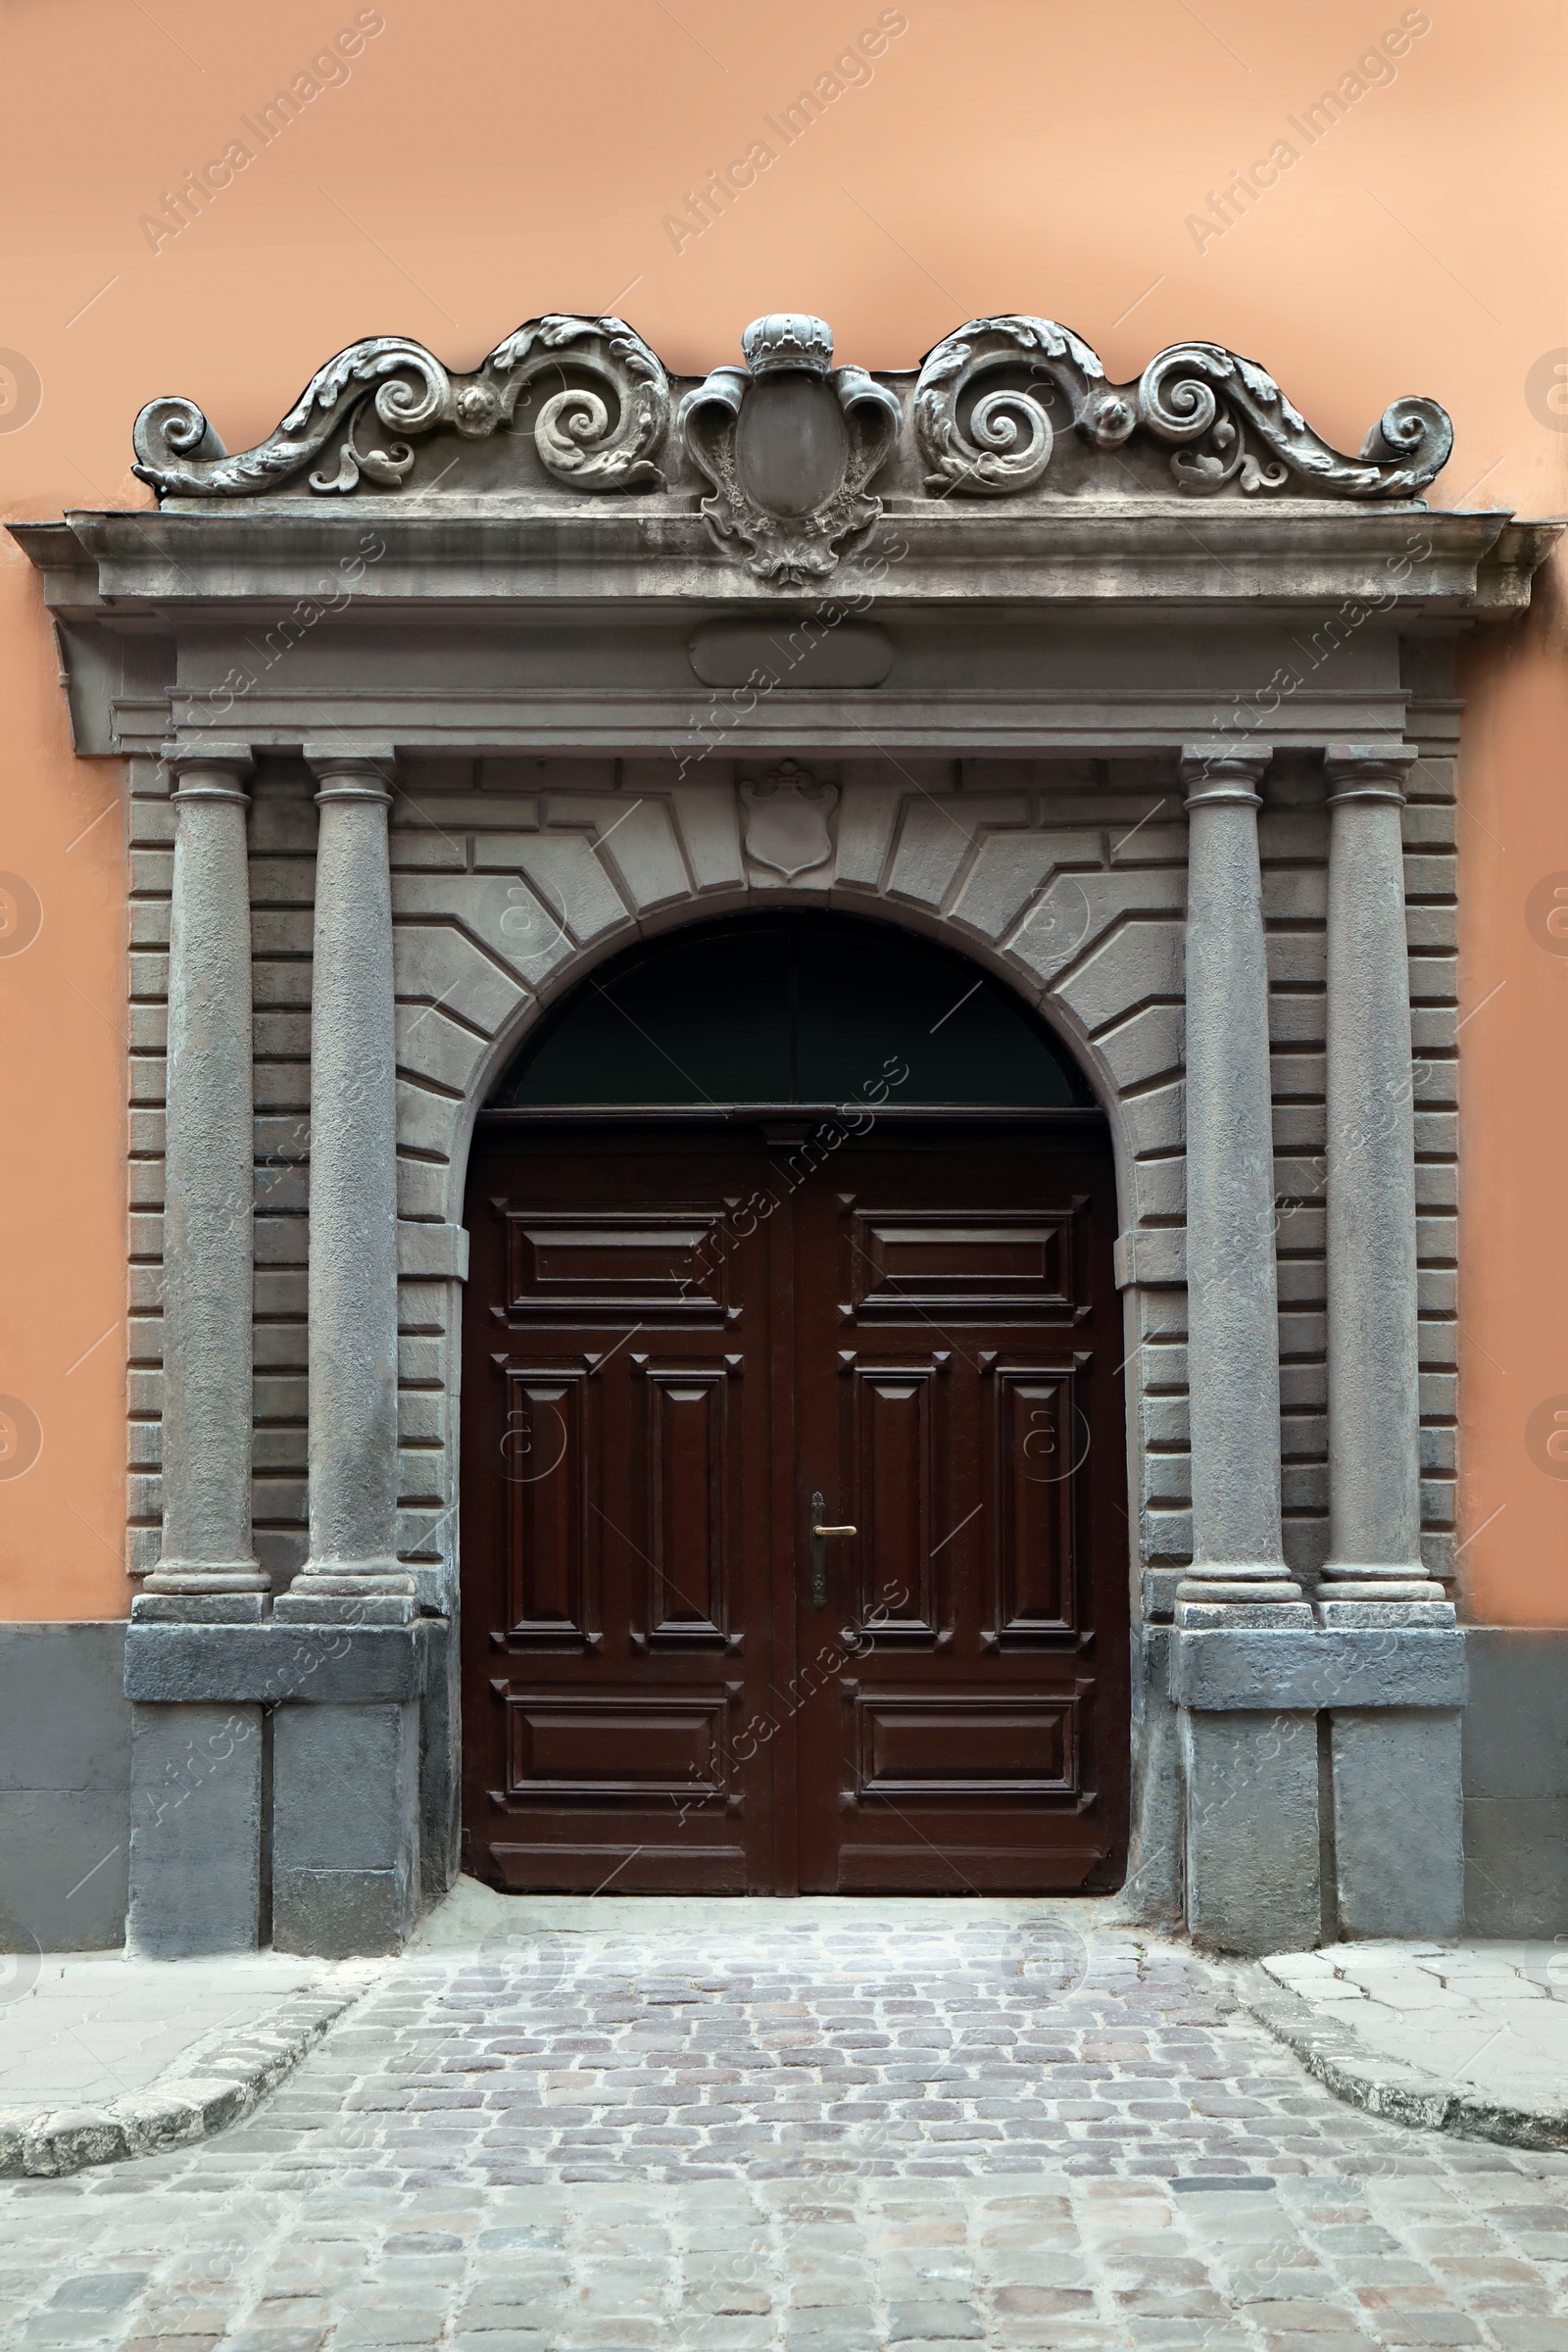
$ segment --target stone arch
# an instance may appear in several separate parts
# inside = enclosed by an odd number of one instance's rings
[[[629,775],[618,792],[553,790],[522,806],[496,799],[459,843],[449,818],[393,832],[400,1082],[399,1152],[405,1349],[403,1543],[447,1607],[457,1604],[458,1391],[464,1197],[473,1125],[496,1081],[547,1007],[633,941],[748,908],[814,907],[874,916],[956,951],[1009,987],[1061,1038],[1108,1119],[1119,1198],[1119,1276],[1129,1287],[1127,1403],[1137,1536],[1128,1561],[1136,1592],[1138,1562],[1185,1554],[1185,1397],[1171,1395],[1186,1328],[1182,1276],[1182,964],[1186,826],[1152,815],[1146,787],[1127,797],[1132,855],[1117,853],[1119,797],[1085,792],[933,790],[903,771],[893,780],[844,764],[829,858],[790,883],[747,856],[734,786],[705,782],[641,790]],[[1152,1422],[1158,1423],[1161,1489],[1151,1494],[1143,1468]]]

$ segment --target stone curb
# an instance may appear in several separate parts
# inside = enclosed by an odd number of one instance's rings
[[[1523,2108],[1455,2088],[1422,2070],[1369,2049],[1359,2035],[1270,1979],[1260,1968],[1249,1968],[1241,1976],[1238,1992],[1249,2013],[1296,2055],[1334,2095],[1378,2117],[1419,2129],[1489,2139],[1506,2146],[1543,2150],[1568,2149],[1568,2108]]]
[[[378,1968],[352,1982],[290,1997],[264,2026],[215,2029],[192,2045],[171,2070],[144,2090],[99,2104],[73,2108],[0,2110],[0,2179],[56,2178],[89,2167],[156,2154],[210,2136],[246,2116],[284,2080],[338,2020],[364,1997],[382,1972]]]

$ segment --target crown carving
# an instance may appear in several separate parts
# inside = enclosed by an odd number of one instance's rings
[[[826,321],[809,315],[778,314],[757,318],[743,331],[742,347],[748,369],[754,378],[789,368],[826,376],[832,368],[833,335]]]

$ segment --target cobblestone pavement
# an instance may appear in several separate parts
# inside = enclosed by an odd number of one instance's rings
[[[1413,2132],[1339,2104],[1239,2009],[1227,1975],[1092,1906],[870,1901],[638,1906],[604,1898],[591,1932],[553,1932],[547,1904],[479,1950],[416,1953],[381,1982],[257,2114],[221,2136],[172,2154],[0,2189],[0,2295],[6,2347],[99,2345],[147,2352],[357,2352],[358,2347],[454,2345],[466,2352],[883,2352],[883,2347],[1301,2347],[1486,2345],[1502,2352],[1568,2352],[1568,2159]]]

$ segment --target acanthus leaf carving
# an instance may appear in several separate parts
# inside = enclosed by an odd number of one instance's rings
[[[1414,396],[1393,404],[1365,442],[1358,462],[1323,442],[1259,365],[1215,345],[1196,343],[1169,347],[1147,366],[1137,385],[1139,419],[1160,440],[1182,444],[1169,459],[1172,473],[1181,489],[1208,494],[1237,477],[1244,492],[1284,489],[1294,472],[1334,495],[1385,498],[1414,496],[1436,476],[1451,453],[1452,425],[1436,402]],[[1276,461],[1269,464],[1246,449],[1238,416]],[[1190,446],[1207,438],[1212,447],[1203,451]]]
[[[346,421],[335,472],[311,472],[309,489],[322,495],[351,493],[363,479],[396,488],[415,467],[414,438],[449,424],[467,438],[482,438],[511,422],[524,387],[565,363],[602,383],[611,400],[586,384],[565,385],[544,403],[533,429],[540,461],[553,478],[584,490],[617,490],[656,485],[663,479],[655,461],[668,431],[669,398],[666,371],[646,344],[619,318],[553,315],[529,322],[503,341],[471,375],[454,377],[423,346],[403,337],[373,337],[350,346],[320,368],[271,437],[251,450],[229,457],[197,405],[179,397],[159,399],[144,407],[133,427],[134,472],[164,496],[215,498],[258,496],[289,482],[321,454]],[[387,446],[367,446],[364,434],[372,421],[396,436]]]

